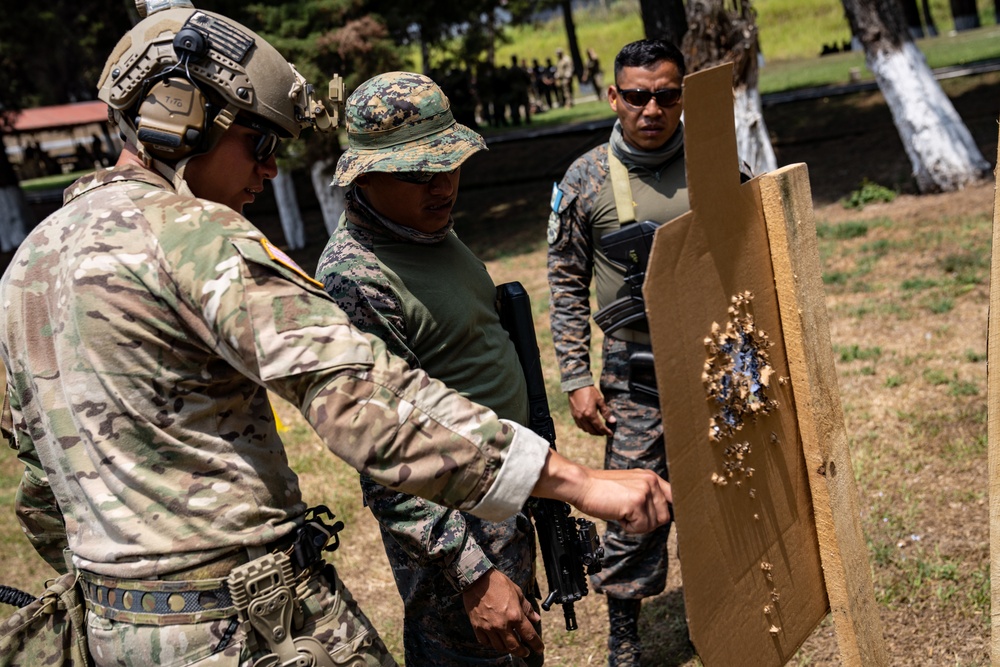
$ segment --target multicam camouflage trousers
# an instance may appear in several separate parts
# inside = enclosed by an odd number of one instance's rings
[[[649,469],[668,480],[666,455],[660,409],[656,401],[629,392],[629,359],[635,351],[650,351],[649,345],[630,343],[607,337],[604,343],[601,388],[605,400],[616,420],[614,435],[606,439],[605,468],[610,470],[633,469]],[[645,535],[625,534],[619,522],[609,521],[603,539],[605,552],[602,571],[591,577],[594,590],[615,598],[636,599],[657,595],[665,589],[668,563],[667,542],[672,521]]]
[[[95,667],[128,667],[142,665],[169,667],[218,665],[228,667],[250,667],[254,661],[266,654],[266,648],[255,651],[249,647],[243,630],[238,630],[226,642],[227,631],[231,632],[231,618],[193,624],[157,626],[112,621],[87,612],[89,650]],[[304,615],[302,625],[293,632],[295,637],[313,637],[325,647],[335,664],[356,667],[395,667],[396,663],[370,623],[339,579],[333,567],[329,565],[309,579],[299,597]]]

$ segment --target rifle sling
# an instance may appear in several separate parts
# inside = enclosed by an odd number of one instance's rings
[[[633,200],[627,167],[614,155],[609,146],[608,155],[608,163],[619,225],[623,225],[636,221],[635,204]]]

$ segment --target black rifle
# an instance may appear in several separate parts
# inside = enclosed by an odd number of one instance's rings
[[[624,268],[625,272],[625,283],[629,290],[628,294],[607,305],[594,313],[594,320],[606,334],[626,326],[633,329],[648,331],[642,288],[645,276],[654,233],[660,224],[650,221],[643,221],[627,225],[602,237],[600,241],[606,257]]]
[[[578,628],[573,604],[589,593],[586,575],[599,572],[602,567],[603,550],[594,523],[586,519],[570,517],[570,506],[566,503],[550,499],[530,498],[527,508],[534,520],[547,578],[549,594],[540,605],[547,612],[554,603],[562,604],[568,632]],[[549,411],[528,294],[518,281],[498,286],[498,307],[501,323],[511,337],[526,379],[529,404],[529,428],[548,440],[551,448],[556,450],[554,425]]]

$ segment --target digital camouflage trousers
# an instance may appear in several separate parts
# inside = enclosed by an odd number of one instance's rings
[[[605,400],[616,420],[613,436],[607,439],[605,454],[605,468],[611,470],[634,469],[649,469],[668,480],[666,455],[660,408],[655,401],[629,392],[629,359],[634,352],[651,350],[649,346],[606,337],[603,348],[603,368],[600,387]],[[659,594],[665,589],[668,563],[667,543],[672,521],[647,534],[637,535],[625,533],[619,522],[609,521],[603,539],[605,552],[602,571],[590,577],[595,591],[620,599],[639,599]]]

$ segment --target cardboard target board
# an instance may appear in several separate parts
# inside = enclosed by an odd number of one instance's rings
[[[1000,664],[1000,576],[995,575],[1000,572],[1000,370],[993,360],[1000,359],[1000,260],[1000,182],[1000,167],[995,170],[996,179],[992,233],[990,281],[990,296],[988,320],[988,372],[987,376],[988,440],[990,546],[991,581],[991,639],[990,643],[991,665]],[[998,136],[998,152],[1000,152],[1000,136]]]
[[[690,636],[706,666],[785,665],[832,607],[843,664],[887,665],[865,546],[858,519],[856,493],[833,364],[806,168],[797,164],[740,184],[732,100],[732,67],[728,64],[685,77],[685,153],[691,212],[661,226],[655,234],[644,290],[654,352],[678,533],[678,546]]]

